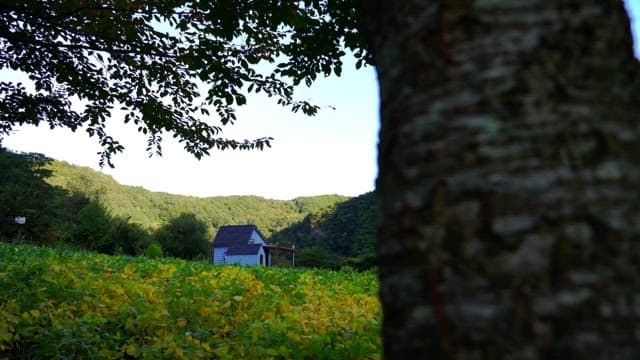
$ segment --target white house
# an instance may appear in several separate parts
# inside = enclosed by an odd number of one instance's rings
[[[269,266],[271,262],[269,247],[264,237],[260,232],[255,225],[227,225],[220,227],[213,241],[212,258],[212,264],[262,265]]]

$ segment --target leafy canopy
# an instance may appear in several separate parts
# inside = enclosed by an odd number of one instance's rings
[[[14,1],[0,0],[0,69],[8,68],[26,73],[36,86],[29,90],[24,84],[0,80],[0,137],[9,134],[16,125],[46,123],[49,127],[85,128],[90,136],[97,136],[102,147],[100,164],[113,166],[110,157],[124,147],[106,131],[106,120],[121,113],[122,120],[148,136],[148,152],[160,155],[163,134],[170,133],[184,144],[185,149],[198,158],[208,154],[211,149],[262,149],[270,144],[270,137],[239,141],[220,137],[221,126],[236,121],[235,107],[247,103],[246,93],[259,92],[275,98],[278,104],[312,116],[318,111],[318,106],[294,98],[294,87],[304,82],[308,87],[319,75],[340,74],[345,48],[355,51],[359,66],[369,58],[357,29],[360,0],[237,0],[199,1],[169,0],[161,1],[139,0],[90,0]],[[212,121],[211,114],[216,114],[220,123]]]

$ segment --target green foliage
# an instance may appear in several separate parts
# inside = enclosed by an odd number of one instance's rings
[[[144,254],[147,257],[151,259],[155,259],[162,258],[163,256],[163,252],[162,248],[160,244],[156,242],[151,242],[148,246]]]
[[[375,253],[366,253],[359,256],[346,259],[343,265],[354,269],[358,271],[364,271],[368,270],[373,269],[377,266],[377,261]]]
[[[381,355],[380,325],[381,311],[377,296],[377,279],[374,273],[343,272],[221,266],[177,260],[153,260],[143,257],[108,256],[39,247],[0,244],[0,349],[0,358],[79,358],[112,359],[116,358],[177,359],[210,358],[225,359],[258,358],[303,359],[379,359]]]
[[[342,259],[326,250],[325,248],[316,245],[299,250],[296,254],[296,266],[312,268],[339,269],[342,264]]]
[[[85,126],[89,136],[96,136],[103,148],[100,164],[111,164],[111,155],[123,150],[123,146],[106,132],[106,121],[118,115],[111,111],[115,106],[121,110],[123,122],[131,124],[148,137],[147,152],[160,154],[163,135],[167,131],[180,139],[186,150],[200,158],[212,149],[262,149],[270,144],[271,138],[265,137],[250,141],[229,140],[220,137],[221,127],[209,125],[210,114],[216,114],[223,125],[236,121],[235,107],[247,104],[246,92],[262,92],[283,106],[312,115],[319,109],[316,105],[294,99],[294,87],[303,82],[308,86],[320,75],[340,74],[345,46],[356,51],[360,64],[368,59],[358,28],[358,13],[355,8],[361,1],[303,1],[287,0],[252,2],[243,0],[217,1],[142,1],[86,6],[63,0],[46,1],[20,1],[0,7],[0,69],[8,68],[26,73],[34,83],[35,91],[15,82],[0,82],[0,136],[10,133],[15,125],[45,123],[52,128],[65,127],[74,130]],[[71,99],[75,97],[86,104],[83,110],[74,109]]]
[[[128,219],[117,217],[112,220],[112,226],[111,231],[109,234],[109,240],[114,245],[115,253],[129,255],[135,255],[143,253],[150,245],[151,237],[148,232],[139,225],[131,222]]]
[[[71,235],[68,230],[72,215],[66,199],[68,195],[67,191],[50,185],[45,181],[51,174],[51,170],[45,166],[52,161],[41,154],[18,154],[10,152],[0,146],[0,238],[11,239],[19,235],[26,241],[53,245],[61,239],[68,239]],[[18,224],[13,220],[18,216],[26,216],[26,224]]]
[[[375,265],[375,239],[377,219],[377,212],[375,202],[374,193],[370,192],[344,202],[337,203],[320,211],[308,214],[302,221],[272,235],[271,241],[289,245],[294,244],[301,249],[300,254],[303,259],[297,262],[302,265],[307,261],[307,256],[317,255],[322,259],[326,259],[325,253],[320,253],[317,248],[322,248],[331,255],[334,259],[328,262],[326,266],[318,265],[324,261],[310,259],[310,266],[331,268],[340,265],[340,258],[352,259],[349,265],[357,269],[365,269]],[[304,249],[313,248],[313,253],[304,254]]]
[[[73,166],[63,162],[50,160],[36,154],[16,154],[0,149],[0,167],[8,175],[0,178],[0,212],[7,218],[20,214],[27,214],[27,225],[22,227],[7,221],[0,223],[0,237],[15,238],[19,234],[26,241],[40,244],[57,245],[64,243],[109,254],[139,255],[147,249],[152,233],[163,238],[162,242],[166,255],[208,259],[209,245],[200,240],[199,251],[186,256],[181,244],[170,244],[182,238],[160,229],[186,213],[193,214],[194,220],[205,225],[206,240],[210,240],[221,225],[254,223],[270,242],[285,245],[295,244],[303,261],[297,264],[305,264],[304,248],[321,247],[334,258],[321,262],[311,259],[308,266],[338,268],[343,260],[373,253],[375,234],[375,211],[372,193],[351,199],[342,196],[332,195],[299,198],[287,201],[270,200],[253,196],[240,196],[201,198],[150,192],[139,187],[122,186],[108,176],[84,167]],[[283,263],[289,264],[290,260],[283,259]]]
[[[192,213],[208,225],[209,236],[213,236],[222,225],[254,223],[267,238],[272,234],[303,220],[307,214],[317,212],[347,200],[345,196],[331,195],[298,198],[288,201],[271,200],[253,196],[234,196],[201,198],[148,191],[140,187],[124,186],[119,184],[110,176],[94,171],[90,168],[74,166],[62,161],[53,161],[46,166],[51,172],[51,176],[45,179],[49,184],[100,202],[108,209],[113,216],[128,218],[130,222],[140,224],[143,228],[153,230],[183,213]]]
[[[186,259],[193,259],[201,257],[207,254],[210,249],[207,233],[207,227],[205,223],[197,219],[195,215],[191,213],[183,213],[165,225],[158,229],[154,235],[154,240],[159,243],[166,252],[167,255]]]
[[[134,255],[146,248],[149,236],[148,231],[122,217],[112,217],[110,210],[100,202],[100,192],[93,189],[86,193],[78,186],[65,189],[49,182],[55,169],[50,167],[54,161],[39,154],[17,154],[0,148],[0,168],[5,176],[0,177],[0,238],[10,239],[18,237],[25,242],[56,246],[65,243],[73,244],[79,247],[112,254],[118,252]],[[26,224],[17,224],[12,220],[17,216],[26,216]],[[85,177],[78,177],[81,181],[73,180],[87,184],[91,182]]]
[[[113,224],[108,210],[101,204],[97,202],[90,202],[79,211],[76,226],[76,230],[74,236],[74,242],[87,249],[105,253],[113,254],[116,250],[110,237]]]

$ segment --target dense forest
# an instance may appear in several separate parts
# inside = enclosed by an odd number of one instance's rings
[[[373,191],[323,209],[307,214],[304,219],[273,234],[270,238],[272,242],[298,246],[302,249],[297,258],[299,263],[314,267],[338,268],[346,264],[357,269],[366,269],[374,265],[375,257],[375,243],[376,211]]]
[[[346,265],[359,269],[365,269],[374,265],[373,259],[376,215],[372,192],[353,198],[336,195],[305,197],[284,201],[267,199],[255,196],[234,196],[202,198],[147,191],[142,188],[118,184],[112,177],[85,167],[80,167],[32,153],[16,153],[0,148],[0,237],[6,240],[15,240],[51,246],[71,246],[109,254],[169,256],[191,259],[208,259],[211,239],[221,225],[255,223],[270,242],[296,246],[298,250],[296,262],[300,266],[337,268]],[[24,225],[16,219],[25,217]]]

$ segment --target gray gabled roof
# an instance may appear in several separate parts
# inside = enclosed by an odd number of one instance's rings
[[[262,246],[261,244],[252,244],[248,245],[244,245],[236,246],[229,247],[226,254],[229,256],[240,255],[256,255],[260,252],[259,251]]]
[[[262,239],[266,241],[264,236],[260,232],[255,225],[226,225],[219,228],[217,233],[213,241],[213,247],[226,247],[230,248],[238,246],[248,246],[251,235],[255,230]],[[257,252],[253,253],[257,255]]]

